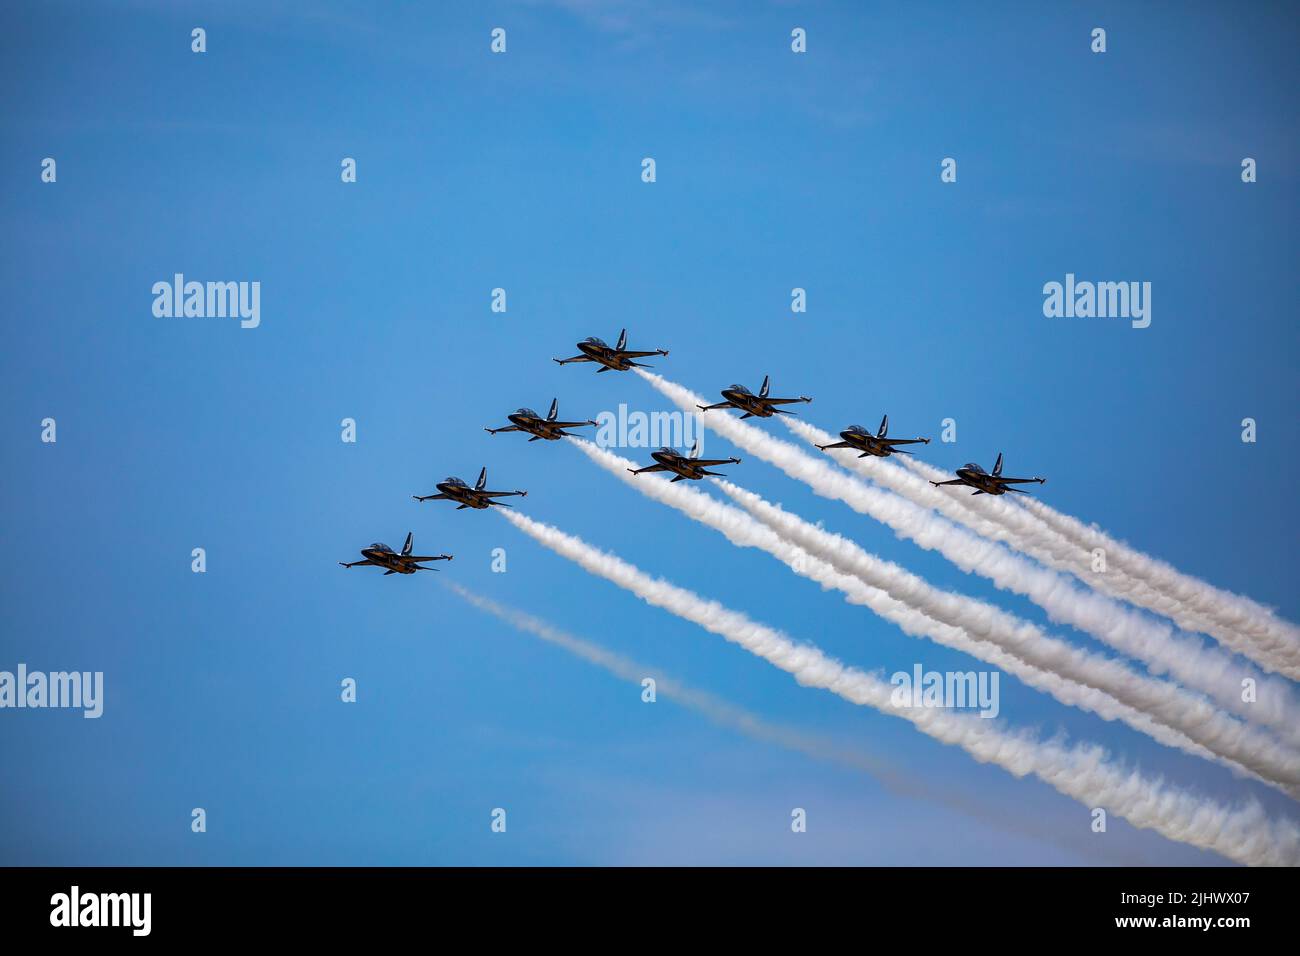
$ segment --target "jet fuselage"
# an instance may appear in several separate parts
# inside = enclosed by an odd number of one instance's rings
[[[612,370],[628,371],[633,367],[630,359],[620,356],[617,351],[606,345],[586,341],[582,341],[575,346],[590,359]]]
[[[889,457],[894,451],[887,442],[883,441],[872,435],[862,432],[848,430],[840,432],[840,438],[854,448],[874,457]]]
[[[963,467],[956,470],[955,474],[969,485],[989,495],[1003,495],[1007,490],[1005,486],[994,477],[981,469],[973,469],[969,467]]]
[[[409,562],[402,560],[401,556],[390,550],[373,547],[361,549],[361,554],[367,559],[374,563],[394,572],[404,574],[413,574],[419,569]]]
[[[489,508],[489,499],[481,495],[477,490],[462,483],[449,481],[436,484],[436,490],[462,506],[483,510]]]
[[[521,429],[544,440],[554,441],[565,437],[563,431],[555,424],[542,419],[513,413],[506,417],[509,421]]]
[[[747,390],[742,391],[729,388],[721,391],[721,396],[730,403],[752,416],[765,418],[774,416],[775,409],[755,395]]]

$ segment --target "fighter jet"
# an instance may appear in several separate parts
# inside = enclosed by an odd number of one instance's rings
[[[438,570],[434,568],[425,567],[420,563],[441,560],[451,560],[453,556],[446,554],[427,556],[412,555],[413,533],[408,533],[402,552],[398,554],[384,543],[374,543],[360,552],[366,559],[355,562],[338,562],[341,566],[348,568],[358,566],[377,566],[386,568],[384,574],[411,574],[421,570]]]
[[[974,463],[968,463],[956,470],[957,479],[940,482],[930,481],[933,486],[950,485],[966,485],[976,489],[973,494],[1001,495],[1008,491],[1027,493],[1020,489],[1009,486],[1014,484],[1029,483],[1045,483],[1046,479],[1042,477],[1024,478],[1012,478],[1002,477],[1003,456],[1000,452],[991,474],[985,472],[982,467]]]
[[[626,349],[627,331],[623,329],[616,345],[612,348],[598,337],[590,337],[576,344],[581,354],[570,358],[553,360],[561,365],[578,362],[596,362],[603,366],[597,372],[611,370],[626,371],[633,367],[652,367],[643,363],[632,361],[632,359],[654,355],[668,355],[668,350],[635,351]]]
[[[549,412],[544,419],[530,408],[521,408],[506,416],[512,425],[494,429],[484,428],[490,434],[519,431],[528,432],[533,436],[528,441],[535,441],[541,439],[552,441],[558,440],[563,437],[571,437],[562,429],[598,424],[594,421],[570,422],[557,421],[558,407],[558,399],[553,399]]]
[[[770,417],[775,413],[784,414],[794,414],[774,406],[804,402],[811,402],[811,398],[804,396],[793,398],[769,398],[769,376],[764,377],[759,394],[755,395],[743,385],[734,384],[720,393],[726,401],[706,406],[697,406],[701,411],[730,407],[736,408],[745,413],[739,417],[743,419],[756,416],[765,418]]]
[[[859,425],[852,425],[840,433],[842,441],[825,445],[815,446],[824,451],[833,448],[851,448],[861,452],[859,458],[870,456],[887,457],[894,453],[912,454],[904,450],[893,446],[905,444],[923,443],[928,445],[930,438],[900,439],[887,437],[888,415],[884,416],[877,432],[874,436],[866,429]]]
[[[635,475],[650,472],[672,471],[676,476],[670,481],[675,482],[685,479],[699,480],[706,476],[724,477],[722,474],[705,470],[709,467],[731,463],[739,463],[742,459],[734,458],[710,460],[698,458],[698,440],[687,457],[667,446],[650,453],[656,464],[639,469],[626,469]]]
[[[449,477],[436,485],[439,493],[425,496],[411,496],[419,502],[430,500],[452,500],[458,502],[457,510],[472,508],[480,510],[486,509],[490,506],[509,506],[492,499],[508,496],[527,496],[527,491],[485,491],[486,479],[486,469],[484,466],[473,488],[457,477]]]

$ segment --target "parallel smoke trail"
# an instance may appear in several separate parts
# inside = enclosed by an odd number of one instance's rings
[[[1088,807],[1104,807],[1140,828],[1152,829],[1170,839],[1207,849],[1246,865],[1300,865],[1300,828],[1288,820],[1271,821],[1256,802],[1230,808],[1110,763],[1102,747],[1065,745],[1003,730],[996,721],[936,708],[895,708],[890,702],[894,688],[877,676],[849,668],[808,644],[798,644],[786,635],[666,581],[652,577],[614,555],[599,550],[577,538],[511,510],[497,513],[546,547],[643,599],[734,643],[791,674],[801,684],[830,690],[847,700],[908,720],[924,733],[944,743],[959,745],[980,762],[994,763],[1018,777],[1031,774]]]
[[[639,685],[645,677],[654,675],[656,691],[722,728],[730,729],[759,742],[775,745],[810,758],[868,774],[895,795],[925,800],[970,816],[1007,831],[1060,844],[1075,852],[1098,853],[1095,843],[1065,840],[1059,828],[1036,826],[1019,814],[1007,812],[1006,807],[976,803],[950,787],[928,788],[896,770],[890,763],[859,749],[844,747],[829,739],[772,722],[705,691],[691,687],[653,667],[635,661],[555,627],[537,617],[503,605],[444,578],[443,585],[475,607],[524,632],[529,633],[621,679]],[[1125,856],[1121,862],[1140,866],[1139,861]]]
[[[1246,705],[1240,700],[1241,684],[1231,685],[1222,672],[1189,670],[1167,651],[1168,630],[1098,594],[1075,587],[1060,575],[1041,568],[997,543],[981,539],[911,501],[862,482],[823,459],[810,456],[801,449],[730,416],[706,414],[699,417],[708,427],[808,485],[817,494],[842,501],[858,512],[869,515],[928,550],[936,550],[961,569],[990,579],[997,587],[1026,596],[1046,610],[1053,619],[1084,629],[1122,652],[1145,661],[1163,660],[1164,666],[1152,664],[1154,673],[1175,665],[1190,685],[1208,684],[1219,704],[1235,711]],[[1298,723],[1294,708],[1288,708],[1289,691],[1283,691],[1266,701],[1256,717],[1292,736]],[[702,402],[694,393],[659,376],[637,368],[637,373],[684,410]]]
[[[1277,617],[1271,610],[1244,596],[1223,590],[1178,571],[1171,566],[1110,537],[1099,529],[1088,526],[1037,501],[1026,501],[1027,509],[1048,526],[1086,550],[1103,548],[1109,562],[1179,603],[1179,611],[1171,615],[1177,622],[1180,615],[1188,620],[1187,626],[1202,630],[1265,667],[1283,674],[1294,680],[1300,680],[1300,627]],[[1204,626],[1197,626],[1196,621],[1205,621]]]
[[[843,449],[829,451],[839,464],[926,507],[934,509],[991,540],[1000,541],[1052,567],[1071,574],[1090,587],[1163,616],[1187,630],[1206,633],[1230,649],[1256,660],[1269,670],[1300,678],[1300,628],[1276,617],[1273,612],[1244,597],[1226,592],[1179,572],[1031,498],[1011,500],[934,488],[928,482],[951,479],[952,475],[911,456],[903,459],[903,466]],[[1177,638],[1184,647],[1170,653],[1189,673],[1214,673],[1230,665],[1226,657],[1193,663],[1191,659],[1202,646],[1198,640],[1185,635]],[[837,437],[795,418],[781,418],[784,425],[812,445],[827,445]],[[1107,567],[1105,574],[1093,570],[1093,549],[1101,547],[1106,551]],[[1291,691],[1275,680],[1274,685],[1289,697]]]
[[[1217,756],[1235,771],[1247,773],[1278,786],[1293,797],[1300,798],[1300,759],[1295,754],[1278,755],[1276,741],[1219,713],[1203,700],[1169,683],[1138,676],[1123,665],[1074,648],[989,605],[935,589],[894,564],[873,558],[854,545],[861,559],[843,573],[822,555],[809,554],[805,542],[792,543],[744,512],[692,488],[655,478],[633,476],[627,470],[633,463],[582,439],[570,438],[589,458],[649,497],[669,505],[724,534],[733,544],[760,548],[788,565],[796,573],[843,592],[852,603],[862,604],[899,625],[908,635],[923,635],[999,667],[1066,704],[1086,708],[1107,719],[1119,719],[1156,740],[1209,760]]]
[[[1290,742],[1300,745],[1300,707],[1288,681],[1265,677],[1253,668],[1243,668],[1221,649],[1206,646],[1201,640],[1080,590],[1059,584],[1057,579],[1022,561],[1016,579],[1007,588],[1030,597],[1053,617],[1086,630],[1127,655],[1143,660],[1154,674],[1167,673],[1185,685],[1207,693],[1222,706],[1251,721],[1271,726]],[[1058,569],[1074,573],[1083,583],[1109,590],[1105,583],[1123,577],[1113,566],[1104,574],[1083,573],[1078,564],[1090,570],[1091,556],[1046,527],[1024,509],[992,497],[942,492],[919,475],[949,476],[931,466],[908,460],[912,472],[877,458],[862,459],[838,454],[837,462],[886,488],[894,489],[922,507],[935,509],[967,526],[985,538],[1005,543]],[[835,437],[800,420],[782,420],[795,434],[814,445],[828,444]],[[1254,702],[1242,701],[1242,680],[1255,680],[1257,694]],[[957,542],[970,548],[969,535]],[[1026,567],[1031,585],[1023,585]],[[1036,529],[1034,534],[1021,533],[1025,527]],[[974,504],[988,500],[988,506]]]

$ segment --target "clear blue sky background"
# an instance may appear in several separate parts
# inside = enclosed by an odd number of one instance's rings
[[[923,738],[902,721],[849,706],[573,567],[488,514],[410,501],[449,473],[531,491],[522,509],[868,669],[973,667],[634,493],[566,447],[483,433],[514,407],[560,401],[564,417],[666,407],[639,379],[550,363],[587,334],[673,350],[659,369],[702,393],[772,373],[775,393],[815,395],[802,414],[827,429],[890,416],[898,433],[936,435],[945,416],[958,420],[958,444],[925,448],[926,460],[948,467],[1006,452],[1009,473],[1050,475],[1042,497],[1195,574],[1296,616],[1296,19],[1285,5],[938,4],[609,2],[390,4],[11,3],[0,14],[3,342],[0,352],[0,449],[3,453],[0,668],[104,670],[106,714],[0,711],[0,863],[1221,863],[1115,820],[1105,837],[1089,834],[1087,808]],[[1034,834],[885,790],[872,779],[718,729],[459,603],[432,575],[402,578],[337,567],[374,539],[397,546],[414,529],[418,550],[456,554],[444,575],[765,714],[889,759],[932,792],[955,792],[1035,825]],[[1253,796],[1281,814],[1291,806],[1275,794],[1005,680],[1001,710],[1008,722],[1103,742],[1147,771],[1228,800]],[[741,483],[938,582],[1043,621],[1043,615],[752,459],[730,470]],[[1153,283],[1153,325],[1043,318],[1041,285],[1064,276]],[[150,286],[178,271],[195,280],[260,280],[263,324],[152,317]],[[508,54],[487,51],[494,26],[508,29]],[[190,808],[207,808],[209,832],[190,833]],[[808,29],[808,54],[789,52],[792,27]],[[359,703],[339,703],[343,677],[358,679]],[[509,811],[506,835],[489,833],[492,807]],[[955,186],[938,180],[943,156],[960,163]],[[1108,53],[1089,52],[1092,27],[1108,29]],[[793,286],[808,289],[808,313],[790,314]],[[1242,157],[1258,159],[1259,183],[1240,182]],[[808,809],[809,833],[789,832],[794,806]],[[44,156],[58,159],[58,184],[39,182]],[[208,29],[208,53],[190,53],[192,27]],[[357,158],[359,182],[340,183],[342,157]],[[488,310],[495,286],[508,289],[508,314]],[[191,548],[207,549],[208,573],[190,573]],[[58,419],[58,444],[40,443],[44,417]],[[642,157],[657,159],[658,183],[640,182]],[[342,418],[358,420],[358,443],[340,442]],[[1239,441],[1245,416],[1258,420],[1259,442]],[[490,572],[495,547],[507,549],[508,573]]]

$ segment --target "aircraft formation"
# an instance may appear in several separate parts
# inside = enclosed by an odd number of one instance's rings
[[[579,354],[565,359],[553,358],[557,364],[590,363],[599,365],[598,373],[651,366],[635,359],[669,354],[666,349],[628,350],[626,328],[612,347],[598,337],[589,337],[576,344]],[[696,407],[705,412],[731,408],[741,412],[740,419],[795,414],[779,406],[813,401],[807,396],[780,398],[769,396],[770,377],[765,375],[757,395],[738,383],[721,390],[722,402]],[[900,445],[929,444],[930,438],[895,438],[888,435],[889,418],[885,414],[875,434],[860,425],[851,425],[839,433],[841,441],[815,447],[822,451],[844,448],[859,451],[859,457],[888,457],[894,454],[913,454]],[[473,487],[454,475],[437,484],[435,494],[411,496],[418,502],[445,500],[457,502],[457,510],[510,506],[498,498],[527,495],[527,490],[493,491],[486,488],[488,470],[484,467]],[[742,462],[740,458],[699,459],[698,440],[687,455],[666,446],[651,453],[654,464],[629,470],[632,474],[672,472],[672,482],[724,476],[708,468]],[[558,399],[553,399],[546,417],[525,406],[505,416],[510,425],[485,429],[488,433],[521,432],[530,434],[529,441],[553,441],[572,436],[567,430],[598,424],[594,420],[558,421]],[[1003,456],[1000,451],[991,473],[970,462],[955,470],[955,479],[929,482],[936,487],[960,485],[974,489],[971,494],[1000,496],[1007,492],[1026,493],[1018,484],[1045,483],[1045,477],[1017,478],[1002,476]],[[343,567],[374,566],[385,568],[384,574],[412,574],[420,570],[437,570],[423,565],[427,562],[452,559],[453,555],[412,556],[413,532],[408,534],[401,554],[378,542],[360,550],[364,560],[338,563]]]

